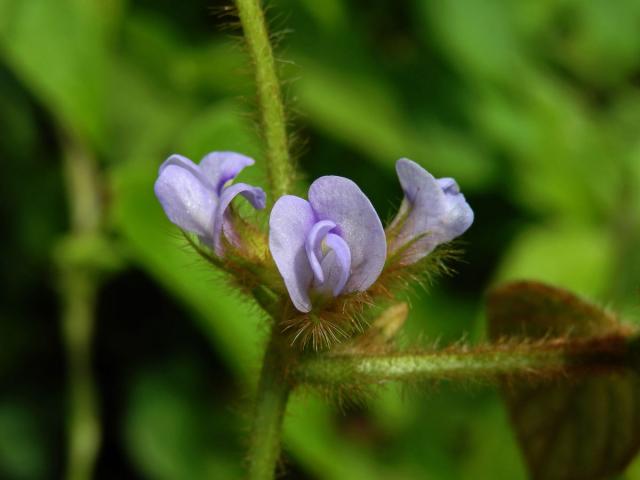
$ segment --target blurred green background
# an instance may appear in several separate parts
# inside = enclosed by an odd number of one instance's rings
[[[239,29],[222,2],[199,0],[0,0],[0,205],[2,262],[0,292],[0,479],[58,479],[64,470],[66,370],[60,330],[59,277],[52,258],[69,227],[62,167],[66,136],[99,162],[105,181],[106,232],[122,263],[103,284],[98,299],[93,368],[96,376],[104,432],[95,478],[158,479],[241,478],[248,421],[247,415],[266,328],[258,308],[237,297],[187,249],[163,214],[151,191],[158,166],[170,153],[179,152],[197,160],[210,150],[236,150],[256,157],[259,165],[245,176],[257,183],[264,177],[253,109],[251,72],[238,39]],[[640,0],[483,0],[273,0],[269,11],[281,58],[301,169],[308,180],[329,173],[352,177],[370,197],[383,219],[391,218],[402,197],[392,166],[401,155],[417,160],[437,176],[455,176],[476,213],[476,222],[464,238],[466,252],[455,276],[412,298],[413,308],[403,336],[409,342],[483,340],[482,294],[495,282],[515,278],[535,278],[567,287],[622,313],[631,321],[639,317],[640,241]],[[391,385],[364,406],[335,408],[308,391],[294,395],[285,424],[286,479],[526,479],[524,466],[497,391],[491,388],[463,389],[442,385],[408,390]],[[624,477],[640,479],[639,462]]]

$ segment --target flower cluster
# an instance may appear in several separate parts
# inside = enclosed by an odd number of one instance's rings
[[[473,212],[453,178],[435,178],[417,163],[404,158],[397,161],[396,169],[404,195],[400,209],[386,231],[369,199],[352,180],[337,176],[323,176],[314,181],[309,188],[308,200],[292,195],[281,196],[274,205],[269,218],[269,250],[295,308],[300,312],[307,313],[341,295],[366,291],[376,282],[386,265],[407,266],[417,263],[441,244],[448,242],[465,232],[473,222]],[[204,157],[198,165],[180,155],[173,155],[162,164],[155,186],[155,192],[168,218],[183,230],[193,233],[219,257],[223,257],[228,246],[242,250],[244,240],[235,227],[235,213],[229,207],[236,196],[243,195],[255,209],[263,209],[267,203],[263,189],[246,184],[232,182],[242,169],[255,163],[251,158],[232,152],[213,152]]]

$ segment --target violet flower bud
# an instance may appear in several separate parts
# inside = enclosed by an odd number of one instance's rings
[[[464,233],[471,225],[475,216],[453,177],[436,179],[420,165],[406,158],[402,158],[396,162],[396,170],[405,196],[397,215],[387,230],[389,237],[389,256],[399,254],[401,263],[406,265],[414,263],[425,257],[440,244],[448,242]]]
[[[269,242],[270,251],[281,274],[294,306],[301,312],[309,312],[312,308],[312,297],[330,298],[357,291],[365,291],[374,283],[382,271],[386,257],[386,239],[380,219],[369,200],[356,184],[349,179],[337,176],[324,176],[314,181],[309,190],[308,201],[295,196],[287,195],[278,199],[271,212]]]
[[[223,255],[222,234],[232,244],[237,245],[239,240],[233,229],[231,214],[228,208],[232,200],[239,194],[243,196],[257,209],[264,209],[266,202],[266,195],[261,188],[242,183],[232,184],[233,179],[246,167],[255,164],[254,160],[246,156],[233,152],[212,152],[205,156],[198,165],[182,155],[172,155],[160,166],[158,178],[153,189],[169,220],[184,230],[196,234],[202,242],[212,247],[218,257]]]

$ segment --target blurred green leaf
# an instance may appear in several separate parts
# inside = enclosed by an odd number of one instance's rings
[[[101,16],[107,11],[99,2],[85,2],[81,0],[39,0],[19,1],[3,0],[0,10],[8,14],[0,22],[0,53],[25,83],[38,97],[60,124],[80,137],[102,147],[105,140],[105,88],[108,77],[108,58],[106,42],[106,27]]]
[[[603,0],[594,0],[587,2],[574,2],[570,10],[571,22],[564,36],[559,43],[558,53],[565,62],[581,76],[596,84],[605,85],[612,85],[625,80],[630,73],[637,69],[640,62],[640,41],[637,34],[640,17],[640,4],[634,0],[621,0],[614,2]]]
[[[347,22],[346,8],[344,0],[325,0],[322,2],[317,2],[313,0],[302,0],[301,4],[314,18],[324,29],[331,30],[344,27]]]
[[[46,440],[41,427],[38,423],[38,419],[26,405],[17,403],[3,402],[0,406],[0,474],[3,478],[22,479],[40,479],[46,477],[47,473],[51,473],[52,466],[47,455],[45,443]]]
[[[510,192],[517,201],[530,210],[548,217],[568,216],[577,221],[589,221],[608,215],[615,205],[617,176],[622,160],[611,155],[608,134],[598,119],[569,88],[547,76],[532,73],[516,87],[517,95],[507,91],[487,91],[473,107],[476,124],[499,149],[507,154],[512,166],[512,174],[515,180],[509,187]]]
[[[535,385],[505,385],[504,394],[518,438],[533,479],[604,479],[621,472],[636,454],[640,446],[640,417],[634,413],[640,408],[640,380],[635,372],[630,370],[619,374],[585,376],[570,383],[539,380]],[[564,290],[534,282],[519,282],[506,285],[493,291],[488,298],[487,310],[490,337],[495,340],[505,337],[530,341],[550,336],[577,338],[596,335],[618,327],[617,319],[612,315]]]
[[[501,281],[526,278],[556,284],[588,296],[602,298],[606,292],[613,273],[611,259],[613,246],[610,237],[600,228],[571,224],[545,227],[538,226],[522,230],[509,249],[504,253],[501,266],[496,277]]]
[[[391,462],[419,466],[419,472],[406,477],[411,479],[420,478],[454,479],[463,478],[489,478],[497,480],[513,480],[526,478],[525,468],[520,459],[506,415],[494,393],[474,389],[473,394],[462,392],[455,386],[442,385],[432,392],[428,386],[421,386],[419,392],[414,388],[394,393],[375,400],[377,422],[385,426],[386,442],[382,448],[390,451],[384,463]]]
[[[424,33],[434,30],[441,45],[448,53],[448,57],[466,74],[470,73],[486,78],[512,81],[516,79],[524,60],[520,36],[512,14],[514,3],[503,0],[490,0],[480,3],[473,0],[437,0],[428,2],[417,2],[421,16],[431,28],[423,29]]]
[[[324,480],[382,480],[390,478],[386,472],[368,455],[366,451],[352,444],[336,431],[336,426],[332,420],[333,410],[323,399],[310,398],[302,392],[298,392],[290,399],[284,424],[284,444],[286,449],[292,452],[295,456],[316,478]]]
[[[208,380],[195,375],[199,368],[191,363],[179,364],[142,375],[133,384],[126,416],[126,443],[136,463],[148,478],[160,480],[205,479],[216,478],[233,479],[242,477],[242,455],[240,445],[233,445],[228,438],[232,432],[232,419],[228,412],[224,413],[219,410],[227,407],[212,405],[204,395],[198,395],[197,384],[206,385]]]
[[[421,125],[407,122],[405,113],[400,109],[393,90],[379,80],[353,72],[335,69],[306,60],[298,60],[305,74],[294,85],[302,108],[309,119],[315,126],[348,145],[357,149],[387,169],[393,169],[397,159],[406,156],[424,165],[437,176],[454,176],[468,189],[478,189],[487,184],[495,174],[495,165],[483,153],[480,147],[464,135],[438,124]]]
[[[461,471],[460,478],[490,478],[494,480],[514,480],[527,478],[526,468],[519,456],[507,414],[499,402],[495,401],[497,394],[493,394],[484,402],[477,401],[477,405],[472,405],[468,408],[476,411],[469,417],[469,454],[461,458]],[[487,432],[492,432],[488,436]]]
[[[194,45],[187,41],[185,32],[181,32],[175,25],[163,17],[138,11],[126,17],[123,34],[128,46],[127,53],[135,63],[158,82],[185,96],[191,96],[199,94],[225,94],[230,95],[247,94],[251,92],[251,76],[247,67],[249,60],[245,57],[245,52],[228,37],[213,37],[210,41],[202,45]]]

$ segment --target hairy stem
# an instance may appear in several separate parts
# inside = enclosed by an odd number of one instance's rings
[[[294,174],[293,167],[288,148],[288,140],[286,130],[286,121],[279,82],[276,71],[273,53],[261,5],[261,0],[236,0],[238,10],[248,48],[254,65],[257,93],[261,116],[261,124],[266,146],[266,155],[271,193],[274,200],[284,194],[289,192]]]
[[[91,369],[91,344],[94,321],[95,299],[98,287],[96,272],[88,265],[63,259],[60,268],[60,293],[63,306],[62,329],[67,359],[68,377],[68,451],[66,479],[71,480],[87,480],[91,478],[100,440],[100,423],[95,390]],[[98,233],[101,216],[101,210],[95,162],[79,144],[64,138],[64,162],[71,228],[68,243],[81,242],[87,237]]]
[[[249,480],[270,480],[274,478],[275,468],[280,454],[281,432],[283,418],[289,396],[290,386],[284,381],[278,342],[275,332],[265,354],[257,395],[251,442],[248,459],[249,463]]]
[[[387,381],[451,380],[470,381],[476,380],[493,381],[509,378],[543,379],[557,376],[607,371],[628,367],[636,368],[638,342],[619,335],[613,335],[579,340],[558,339],[530,344],[499,345],[464,349],[447,349],[443,351],[404,354],[358,355],[315,355],[301,361],[294,373],[295,380],[303,384],[330,387],[347,387],[351,385],[375,384]]]

